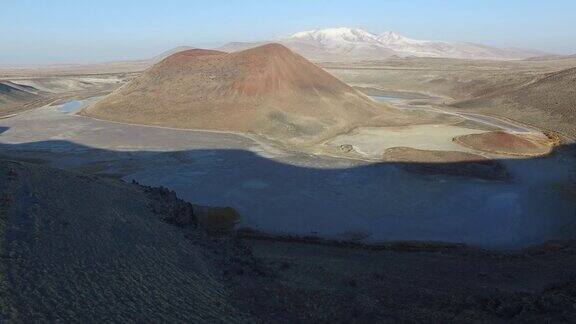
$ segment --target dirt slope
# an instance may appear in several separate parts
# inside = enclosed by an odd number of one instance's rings
[[[281,45],[269,44],[263,46],[231,54],[215,51],[193,50],[176,53],[154,66],[139,77],[84,111],[83,114],[99,118],[125,122],[173,127],[256,133],[281,142],[301,142],[320,139],[348,129],[377,115],[388,112],[384,106],[380,106],[310,62]]]
[[[0,114],[5,110],[7,110],[12,107],[26,102],[31,101],[39,97],[37,89],[30,87],[16,84],[12,82],[8,81],[0,81]]]
[[[506,91],[465,101],[455,104],[456,107],[475,109],[475,111],[492,113],[520,120],[546,129],[559,131],[565,135],[576,138],[576,68],[570,68],[558,72],[543,74],[518,87],[510,88]]]
[[[162,208],[157,215],[149,208],[155,202],[137,186],[91,176],[66,172],[25,163],[4,161],[0,160],[0,306],[0,322],[35,322],[128,322],[213,322],[217,320],[238,320],[243,318],[228,300],[228,293],[218,276],[220,272],[208,262],[210,253],[207,249],[185,238],[185,234],[191,238],[198,237],[198,232],[187,233],[162,221]]]

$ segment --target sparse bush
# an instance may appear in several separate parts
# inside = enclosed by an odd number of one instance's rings
[[[194,211],[199,226],[209,231],[229,231],[233,229],[240,220],[240,216],[236,210],[232,208],[228,207],[196,207]]]

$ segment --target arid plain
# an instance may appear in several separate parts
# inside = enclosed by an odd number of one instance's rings
[[[280,45],[268,45],[231,54],[220,52],[198,55],[198,50],[182,49],[151,60],[80,66],[58,66],[40,69],[0,69],[0,154],[5,180],[15,185],[4,188],[3,196],[28,201],[22,195],[36,197],[35,217],[40,220],[72,206],[52,196],[60,190],[84,192],[81,199],[99,198],[78,210],[84,216],[110,200],[130,226],[105,229],[111,238],[105,248],[127,256],[130,249],[168,235],[186,235],[187,239],[163,240],[161,253],[151,253],[143,276],[163,277],[152,264],[168,264],[176,245],[192,244],[194,249],[185,251],[190,264],[177,264],[176,277],[191,283],[184,292],[169,278],[163,287],[146,284],[147,289],[164,291],[166,307],[181,307],[182,312],[161,317],[163,304],[148,307],[135,298],[136,308],[146,310],[146,319],[177,320],[195,318],[201,321],[224,316],[234,321],[267,320],[272,310],[286,321],[375,320],[400,318],[448,320],[565,319],[563,310],[573,297],[573,238],[576,232],[575,143],[576,58],[560,58],[501,61],[434,58],[398,58],[351,62],[310,62]],[[185,200],[202,206],[231,206],[241,215],[235,234],[209,240],[190,228],[181,233],[148,215],[145,206],[162,199],[124,182],[134,181],[145,186],[166,187]],[[4,252],[23,261],[11,269],[11,287],[23,288],[13,297],[31,301],[35,296],[21,270],[33,265],[34,255],[14,248],[27,240],[11,231]],[[199,288],[206,298],[190,299],[197,309],[171,302],[170,297],[191,294]],[[45,315],[64,293],[46,289],[49,300],[36,310]],[[65,212],[67,226],[85,230],[106,225],[79,222]],[[112,293],[118,296],[139,290],[139,285],[130,281]],[[39,226],[37,232],[50,238],[59,230],[50,222]],[[63,256],[47,253],[37,262],[56,265]],[[130,194],[133,207],[114,200],[114,192]],[[85,320],[89,314],[70,305],[75,313],[67,319]],[[135,211],[147,214],[142,224],[130,223]],[[405,298],[415,305],[410,312],[400,306]],[[71,236],[72,247],[84,244],[80,237]],[[302,295],[315,299],[309,306],[301,304]],[[456,286],[452,280],[469,281],[469,287]],[[10,216],[22,212],[6,203]],[[31,182],[51,183],[48,191]],[[202,267],[201,274],[191,274],[189,267]],[[104,314],[106,310],[94,307],[91,314]],[[34,180],[22,180],[23,174],[32,174]],[[126,270],[129,262],[113,265]],[[10,229],[20,228],[18,223],[7,223]],[[159,213],[169,219],[170,213],[162,209]],[[102,238],[95,232],[93,246]],[[208,300],[227,307],[214,308]],[[8,307],[25,314],[17,305]],[[449,272],[451,281],[442,280]]]
[[[255,55],[271,59],[259,68],[271,70],[273,81],[265,75],[256,80],[252,71],[232,67],[236,59],[220,52],[207,53],[183,50],[144,72],[86,73],[74,76],[75,68],[65,67],[55,75],[27,76],[27,71],[4,71],[5,82],[36,88],[34,99],[10,106],[0,123],[5,129],[2,134],[3,154],[47,161],[53,165],[165,186],[196,203],[233,206],[243,215],[241,225],[269,233],[309,235],[341,239],[361,235],[367,243],[394,240],[420,240],[447,241],[497,247],[527,246],[560,235],[572,223],[573,200],[555,192],[571,191],[571,146],[573,139],[572,87],[566,89],[566,104],[548,110],[546,94],[522,108],[510,99],[499,105],[492,101],[553,80],[574,60],[510,61],[505,62],[414,58],[352,63],[319,63],[315,73],[290,50],[268,46],[236,55],[242,63]],[[190,59],[198,66],[215,63],[246,76],[247,84],[233,84],[232,91],[217,85],[218,93],[207,88],[194,94],[186,88],[191,81],[197,90],[202,80],[182,81],[178,73],[195,79],[195,72],[179,72]],[[280,87],[285,94],[269,101],[273,88],[251,88],[265,95],[240,97],[246,86],[260,83]],[[283,108],[311,105],[319,93],[323,93],[318,101],[328,105],[305,112]],[[229,108],[210,109],[211,99],[201,98],[207,92],[219,100],[215,105]],[[340,102],[364,107],[352,115]],[[309,94],[298,92],[299,87],[321,89]],[[170,101],[163,101],[163,87],[168,87]],[[555,217],[540,214],[542,210],[555,210]],[[147,94],[154,81],[161,87]],[[199,103],[196,109],[179,102]],[[487,102],[480,108],[470,107],[476,102]],[[502,219],[507,226],[498,226],[495,219]],[[540,175],[536,169],[555,170]],[[186,116],[188,108],[198,112]],[[247,115],[241,111],[254,111],[256,115]],[[320,66],[343,82],[322,71]],[[429,205],[414,202],[435,202]]]

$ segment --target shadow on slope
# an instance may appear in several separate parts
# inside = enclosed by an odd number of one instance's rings
[[[266,158],[247,150],[222,150],[206,149],[163,152],[153,151],[115,151],[89,147],[66,141],[44,141],[0,146],[5,157],[36,162],[43,161],[57,167],[134,180],[146,185],[163,186],[175,191],[183,199],[202,205],[231,206],[238,210],[242,217],[241,226],[268,233],[313,236],[342,240],[352,240],[370,243],[400,240],[413,240],[455,242],[492,248],[517,248],[546,241],[552,238],[573,236],[576,230],[575,172],[574,167],[575,149],[573,145],[560,147],[552,155],[540,158],[499,160],[510,176],[504,181],[489,181],[468,177],[466,173],[451,171],[471,169],[472,163],[360,163],[330,158],[295,155],[283,160]],[[447,175],[447,170],[457,175]]]
[[[8,322],[60,321],[69,322],[165,321],[204,322],[387,322],[391,319],[412,322],[441,321],[571,322],[574,318],[574,245],[574,241],[554,242],[513,254],[483,251],[475,249],[429,249],[414,253],[353,249],[286,242],[238,240],[231,235],[209,236],[192,226],[177,228],[162,222],[165,217],[180,217],[184,203],[165,190],[151,189],[85,174],[69,172],[25,163],[0,160],[0,235],[2,244],[0,254],[0,317]]]
[[[234,307],[224,286],[220,273],[227,265],[216,267],[210,260],[231,255],[225,244],[215,253],[204,243],[210,240],[200,231],[184,231],[161,220],[171,216],[171,210],[178,210],[184,203],[166,196],[157,198],[139,186],[108,179],[20,162],[0,160],[0,322],[7,322],[163,322],[184,322],[247,321],[242,312]]]

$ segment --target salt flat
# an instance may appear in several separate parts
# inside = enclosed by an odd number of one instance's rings
[[[415,126],[393,127],[361,127],[356,129],[351,133],[340,135],[330,140],[325,144],[331,146],[352,145],[357,152],[364,156],[371,158],[380,158],[385,151],[389,148],[398,147],[409,147],[417,149],[430,150],[460,151],[467,152],[470,150],[453,142],[452,139],[457,136],[481,133],[484,131],[450,125],[413,125]]]

